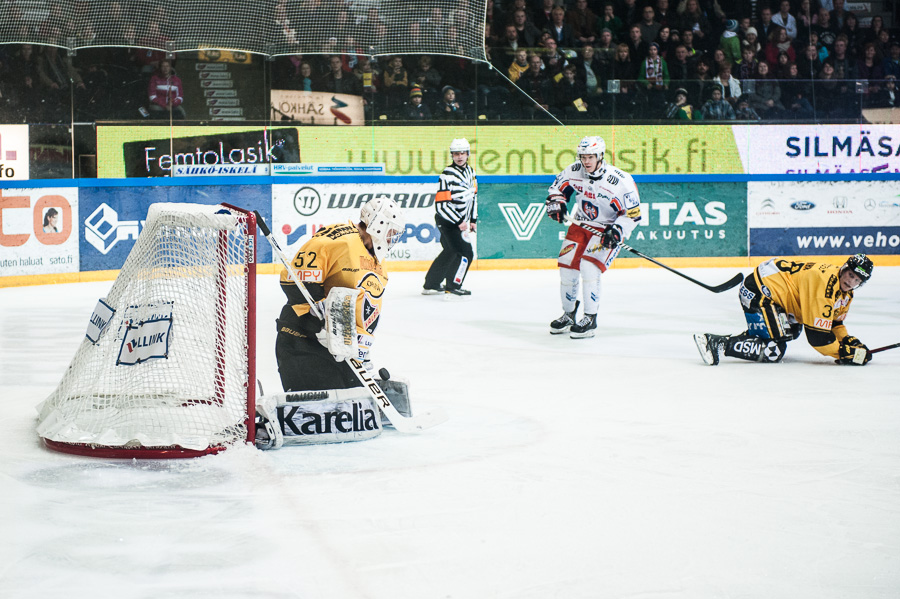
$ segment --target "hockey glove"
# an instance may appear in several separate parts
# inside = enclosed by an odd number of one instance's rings
[[[565,201],[561,199],[552,198],[548,198],[546,204],[546,210],[548,217],[560,223],[563,223],[567,212],[567,205]]]
[[[872,355],[866,346],[858,339],[852,336],[846,336],[840,341],[839,352],[840,357],[838,361],[839,364],[860,365],[864,365],[872,359]]]
[[[605,229],[601,237],[601,245],[606,248],[613,249],[618,246],[622,239],[622,230],[620,226],[615,224],[610,224]]]

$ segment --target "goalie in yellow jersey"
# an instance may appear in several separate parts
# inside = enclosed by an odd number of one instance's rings
[[[838,364],[865,365],[873,358],[867,347],[855,337],[848,334],[844,322],[854,295],[854,291],[870,279],[874,266],[870,259],[863,254],[856,254],[840,266],[813,262],[795,262],[780,258],[774,258],[761,263],[752,274],[748,275],[739,289],[740,299],[748,326],[748,330],[738,335],[728,336],[698,333],[694,338],[703,360],[710,365],[718,365],[721,353],[727,356],[758,362],[780,362],[784,356],[787,342],[799,337],[805,325],[808,342],[821,354],[835,358]]]
[[[343,358],[353,358],[367,364],[374,332],[380,319],[383,296],[388,280],[383,263],[389,251],[401,238],[406,228],[401,209],[389,198],[374,198],[362,206],[359,222],[345,222],[324,227],[302,246],[291,261],[295,272],[319,307],[319,312],[329,318],[337,312],[328,308],[335,292],[339,292],[338,306],[346,321],[328,324],[311,312],[305,298],[286,272],[282,270],[280,283],[287,300],[277,321],[276,357],[284,391],[298,391],[354,388],[361,385],[353,371]],[[353,353],[345,355],[336,352],[348,347]]]

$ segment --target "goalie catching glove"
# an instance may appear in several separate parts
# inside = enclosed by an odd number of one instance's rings
[[[839,353],[840,357],[836,362],[840,364],[859,365],[864,365],[872,359],[872,354],[864,344],[857,338],[853,336],[846,336],[840,341]]]
[[[322,345],[329,351],[336,361],[342,361],[349,358],[359,359],[359,348],[356,327],[356,304],[358,293],[357,289],[338,287],[334,287],[329,292],[324,302],[324,327],[318,332],[317,337]]]
[[[621,243],[622,239],[622,228],[616,224],[610,224],[605,229],[601,237],[601,245],[606,248],[613,249]]]
[[[548,217],[560,223],[563,223],[567,212],[567,204],[564,199],[557,197],[548,197],[546,204],[546,210]]]

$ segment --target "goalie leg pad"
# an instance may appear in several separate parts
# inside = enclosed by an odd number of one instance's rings
[[[379,411],[370,392],[360,387],[355,388],[319,391],[288,392],[274,396],[277,404],[277,417],[283,436],[283,445],[304,445],[367,440],[381,435],[382,427]]]

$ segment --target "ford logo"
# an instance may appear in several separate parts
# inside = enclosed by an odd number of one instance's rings
[[[802,201],[797,201],[790,204],[791,208],[795,210],[805,211],[806,210],[812,210],[816,205],[812,202],[804,200],[800,200]]]

